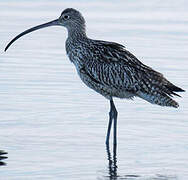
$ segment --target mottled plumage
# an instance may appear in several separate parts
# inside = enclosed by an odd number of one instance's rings
[[[88,86],[104,96],[108,99],[111,99],[111,97],[128,98],[132,98],[135,96],[142,98],[153,104],[157,104],[163,106],[169,106],[178,107],[178,103],[174,101],[171,97],[173,95],[178,95],[174,92],[184,91],[182,89],[177,87],[164,78],[162,74],[145,65],[139,61],[136,57],[126,50],[124,46],[116,43],[90,39],[86,36],[85,29],[85,21],[82,22],[84,23],[79,25],[83,28],[78,28],[71,27],[70,31],[68,27],[68,38],[66,42],[66,50],[70,60],[73,62],[76,67],[78,73],[83,82]],[[70,9],[64,14],[68,14],[77,10]],[[80,13],[77,14],[83,18]]]
[[[163,106],[167,106],[178,107],[178,103],[172,99],[172,95],[180,96],[175,92],[180,92],[184,90],[174,85],[165,78],[164,78],[162,74],[145,65],[141,62],[122,45],[117,43],[98,40],[89,39],[86,34],[85,21],[80,12],[71,8],[69,8],[63,11],[59,19],[34,27],[25,31],[14,38],[7,46],[5,50],[16,40],[22,36],[28,33],[44,27],[57,25],[66,27],[68,31],[68,37],[66,41],[66,51],[70,61],[74,64],[81,79],[86,85],[110,100],[110,116],[106,142],[108,145],[112,121],[114,118],[114,144],[116,144],[116,134],[117,112],[113,101],[113,97],[131,99],[136,96],[141,98],[153,104],[157,104]]]

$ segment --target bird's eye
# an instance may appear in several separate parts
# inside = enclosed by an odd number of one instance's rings
[[[68,20],[70,17],[71,16],[65,15],[64,18],[66,20]]]

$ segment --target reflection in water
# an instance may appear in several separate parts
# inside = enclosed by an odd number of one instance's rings
[[[109,178],[110,180],[114,180],[117,179],[118,175],[117,177],[117,159],[116,155],[117,149],[117,145],[113,145],[113,153],[111,157],[110,147],[109,149],[109,144],[107,144],[106,147],[107,154],[109,163],[108,169],[109,167]]]
[[[117,173],[117,167],[118,169],[117,164],[117,145],[114,144],[113,147],[113,154],[111,155],[110,149],[109,145],[106,145],[106,148],[109,165],[108,166],[109,172],[109,176],[105,177],[108,178],[110,180],[128,180],[129,178],[133,179],[131,178],[137,178],[141,176],[135,175],[126,175],[123,177],[124,176],[119,176]]]
[[[9,158],[3,155],[7,154],[8,154],[8,153],[2,150],[0,150],[0,166],[3,166],[7,164],[3,162],[2,161],[2,160],[7,158]]]
[[[99,180],[175,180],[179,179],[175,176],[169,175],[163,175],[159,174],[151,175],[149,178],[148,176],[146,177],[143,175],[130,174],[122,175],[118,175],[117,170],[118,166],[117,165],[117,145],[113,145],[113,154],[111,154],[109,145],[106,145],[107,156],[108,160],[108,176],[105,176],[101,179]]]
[[[127,180],[131,178],[132,179],[140,177],[139,175],[129,175],[119,176],[117,173],[117,167],[118,169],[117,164],[117,145],[114,144],[113,147],[113,154],[111,155],[110,149],[109,145],[106,145],[107,156],[108,158],[108,163],[109,175],[104,178],[107,180],[107,179],[110,180]]]

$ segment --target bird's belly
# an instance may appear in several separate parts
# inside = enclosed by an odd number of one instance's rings
[[[103,96],[108,99],[111,99],[111,97],[115,97],[122,98],[132,99],[134,96],[135,95],[131,92],[121,89],[102,84],[101,83],[96,81],[93,79],[92,79],[88,76],[80,71],[78,71],[78,74],[81,79],[87,86]]]
[[[102,95],[108,99],[110,99],[111,95],[110,95],[111,93],[107,91],[107,88],[101,84],[96,82],[96,81],[93,80],[85,74],[80,72],[79,70],[78,73],[78,74],[81,79],[85,85],[97,92]]]

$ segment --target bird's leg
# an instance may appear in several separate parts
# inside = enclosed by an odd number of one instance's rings
[[[113,137],[113,141],[114,149],[116,149],[117,143],[117,117],[118,113],[116,109],[115,105],[113,101],[113,99],[111,99],[110,102],[112,111],[112,115],[114,120],[114,128]]]
[[[106,145],[109,145],[109,141],[111,129],[113,117],[112,119],[112,109],[110,105],[109,119],[108,127],[106,139]]]
[[[109,142],[111,129],[113,118],[113,114],[112,105],[111,101],[113,101],[111,98],[110,102],[110,106],[109,119],[108,127],[106,139],[106,145],[109,145]]]
[[[106,145],[109,145],[109,141],[111,129],[113,118],[114,120],[114,142],[113,142],[116,147],[117,141],[117,111],[114,104],[112,97],[110,100],[110,108],[109,117],[109,121],[107,133],[106,140]]]

